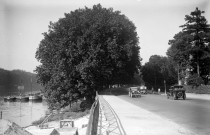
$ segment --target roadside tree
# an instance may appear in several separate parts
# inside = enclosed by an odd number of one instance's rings
[[[69,105],[71,101],[77,100],[78,98],[85,97],[87,101],[93,102],[95,96],[95,92],[101,90],[105,87],[112,84],[123,84],[128,83],[133,79],[134,73],[139,71],[140,65],[139,47],[138,45],[139,41],[137,35],[136,28],[132,22],[124,15],[117,11],[113,11],[113,8],[106,9],[99,4],[93,6],[93,8],[78,9],[65,14],[65,17],[60,19],[54,23],[50,23],[48,32],[43,33],[44,38],[40,43],[36,53],[36,58],[41,64],[36,69],[38,80],[45,88],[43,92],[47,98],[48,103],[53,107],[55,103],[59,104],[62,107]]]
[[[196,80],[202,77],[204,80],[210,73],[210,38],[209,34],[210,30],[210,26],[207,22],[206,18],[201,14],[205,13],[197,8],[189,15],[186,15],[185,18],[186,23],[184,25],[180,26],[182,29],[182,31],[175,35],[173,39],[169,41],[169,45],[171,45],[167,52],[168,56],[172,58],[172,60],[174,60],[177,65],[178,69],[180,69],[180,67],[182,71],[187,70],[190,72],[190,76],[194,76],[194,78],[196,73],[197,75]]]
[[[149,60],[150,61],[144,64],[146,65],[142,66],[141,73],[142,71],[143,80],[144,80],[147,87],[151,89],[152,89],[153,87],[156,92],[158,88],[164,89],[164,81],[166,82],[166,86],[168,87],[171,85],[175,84],[177,79],[177,75],[175,71],[175,69],[171,61],[166,57],[161,56],[157,55],[152,55]]]

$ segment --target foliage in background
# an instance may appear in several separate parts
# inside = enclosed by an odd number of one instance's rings
[[[191,93],[204,94],[210,94],[210,85],[205,85],[195,86],[189,85],[185,85],[184,88],[185,88],[187,93]]]
[[[95,5],[91,8],[78,9],[65,14],[65,17],[60,19],[54,23],[50,23],[48,32],[43,33],[44,38],[40,43],[39,47],[36,53],[36,57],[41,64],[36,69],[38,76],[38,82],[42,84],[45,88],[43,91],[51,108],[55,108],[55,106],[65,107],[70,104],[70,102],[82,97],[86,97],[87,100],[93,101],[96,90],[100,90],[103,88],[113,84],[123,84],[130,83],[133,78],[135,72],[138,72],[140,67],[140,60],[139,51],[140,47],[138,45],[139,41],[137,35],[136,28],[132,22],[124,15],[117,11],[115,11],[111,8],[108,9],[104,8],[100,5]]]
[[[10,71],[6,70],[0,68],[0,95],[18,95],[20,94],[18,88],[22,81],[22,85],[24,86],[24,91],[21,92],[23,93],[27,93],[35,91],[39,91],[43,88],[37,82],[36,74],[35,74],[28,72],[20,70],[14,70]],[[32,78],[32,82],[31,84],[31,80]]]
[[[190,75],[187,79],[188,85],[195,86],[197,87],[201,85],[202,84],[204,84],[204,80],[200,77],[199,78],[197,74],[194,74]]]
[[[173,39],[169,41],[170,48],[168,49],[167,54],[169,58],[173,60],[176,64],[179,71],[184,73],[187,69],[189,71],[191,76],[189,80],[197,80],[197,81],[201,79],[205,80],[205,85],[209,81],[207,77],[210,73],[210,26],[207,22],[206,18],[201,14],[205,13],[197,8],[189,15],[186,15],[185,18],[186,23],[184,25],[180,26],[182,29],[182,31],[175,35]],[[184,77],[189,76],[186,73]],[[196,77],[194,76],[197,75]]]
[[[149,62],[145,63],[141,70],[143,76],[143,80],[144,80],[146,85],[149,89],[153,88],[157,91],[158,88],[161,88],[161,90],[164,90],[164,79],[166,83],[167,88],[168,87],[176,83],[177,83],[177,74],[173,65],[170,60],[166,57],[163,57],[158,55],[154,55],[150,57]]]

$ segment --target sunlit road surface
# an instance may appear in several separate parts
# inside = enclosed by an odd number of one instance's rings
[[[162,95],[154,95],[150,94],[144,95],[143,94],[141,98],[132,98],[127,95],[127,91],[124,89],[113,89],[111,92],[112,94],[117,96],[120,98],[140,107],[154,113],[159,115],[160,116],[168,119],[200,135],[210,135],[210,100],[206,100],[194,99],[187,97],[186,101],[181,99],[179,100],[167,99],[167,97]]]

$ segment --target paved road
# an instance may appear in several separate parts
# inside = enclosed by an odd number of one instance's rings
[[[124,89],[116,89],[112,90],[112,93],[120,98],[140,107],[147,110],[151,112],[153,112],[161,116],[171,120],[176,123],[200,135],[210,135],[210,101],[208,100],[204,100],[188,98],[185,100],[177,100],[167,99],[166,96],[158,95],[153,95],[147,94],[149,95],[144,95],[143,94],[141,98],[131,98],[127,95],[127,91]]]

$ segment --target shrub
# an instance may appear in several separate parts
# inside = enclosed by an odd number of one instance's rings
[[[188,85],[192,85],[193,87],[197,87],[201,85],[202,84],[204,84],[204,82],[202,78],[200,76],[199,78],[197,74],[193,74],[192,76],[191,74],[187,81],[188,83]]]
[[[32,122],[32,125],[38,125],[42,123],[46,117],[41,117],[40,119]]]
[[[84,116],[88,114],[89,114],[89,110],[87,106],[89,105],[86,105],[87,103],[84,101],[80,102],[80,101],[77,103],[73,103],[71,108],[65,107],[67,108],[63,108],[61,113],[51,115],[49,119],[48,118],[49,123],[51,121],[56,121],[64,119],[70,119],[68,118],[76,119]],[[42,123],[46,117],[47,116],[40,118],[40,119],[33,122],[32,121],[32,125],[38,125]],[[85,104],[85,106],[86,107],[82,109],[80,108],[81,104],[81,102],[82,104],[83,102],[82,107],[84,103]]]
[[[89,103],[88,100],[83,100],[80,104],[80,108],[83,112],[84,111],[91,108],[92,105],[90,101]]]

